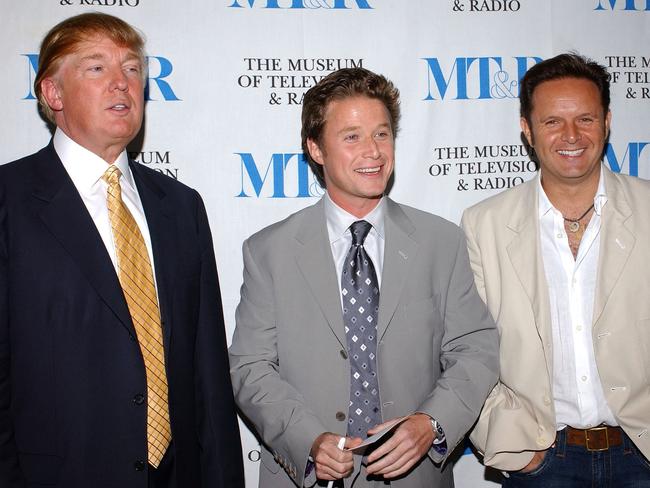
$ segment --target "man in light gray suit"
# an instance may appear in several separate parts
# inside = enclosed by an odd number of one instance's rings
[[[360,67],[335,71],[306,93],[302,107],[302,147],[316,176],[327,191],[319,202],[261,231],[243,243],[244,277],[230,357],[232,377],[237,403],[263,440],[259,485],[263,488],[326,485],[328,480],[338,480],[336,486],[417,488],[453,486],[452,471],[443,461],[470,428],[497,377],[497,337],[494,325],[476,290],[462,233],[457,226],[430,214],[395,203],[384,194],[394,166],[394,144],[399,122],[399,93],[390,81]],[[341,448],[356,448],[367,435],[378,432],[397,419],[404,419],[386,439],[359,455]]]

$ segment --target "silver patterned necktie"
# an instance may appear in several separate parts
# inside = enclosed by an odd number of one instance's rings
[[[378,380],[376,365],[377,334],[377,321],[379,305],[379,287],[373,263],[362,245],[372,226],[368,221],[361,220],[353,223],[350,227],[352,238],[352,245],[345,259],[341,279],[341,288],[343,308],[343,319],[347,341],[351,375],[348,426],[348,436],[365,438],[368,430],[381,422],[381,413]]]

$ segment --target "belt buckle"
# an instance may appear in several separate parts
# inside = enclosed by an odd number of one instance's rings
[[[605,451],[609,449],[609,442],[607,426],[603,426],[584,430],[585,436],[585,445],[587,450],[591,452],[596,452]],[[589,433],[591,432],[602,431],[605,431],[605,448],[594,448],[590,447],[590,440]]]

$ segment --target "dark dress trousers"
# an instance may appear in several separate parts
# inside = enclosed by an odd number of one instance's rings
[[[18,161],[0,166],[0,488],[50,486],[65,488],[144,488],[148,487],[146,381],[143,359],[123,293],[105,245],[51,143],[45,149]],[[210,230],[204,206],[196,191],[132,161],[131,167],[146,216],[152,244],[163,331],[172,436],[173,485],[184,488],[235,488],[244,486],[240,441],[231,389],[219,287]]]

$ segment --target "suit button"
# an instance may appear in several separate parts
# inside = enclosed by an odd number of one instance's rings
[[[337,412],[335,416],[338,421],[344,421],[346,417],[345,413],[344,413],[340,411],[338,412]]]
[[[145,399],[144,395],[139,393],[134,396],[133,399],[134,404],[138,405],[142,405],[144,403]]]
[[[341,349],[343,350],[340,350],[340,354],[343,359],[347,359],[348,357],[348,356],[345,350]]]
[[[140,460],[138,460],[134,462],[134,469],[139,472],[143,471],[145,469],[145,465],[144,461]]]
[[[135,342],[137,340],[135,336],[130,334],[129,337],[132,342]]]

